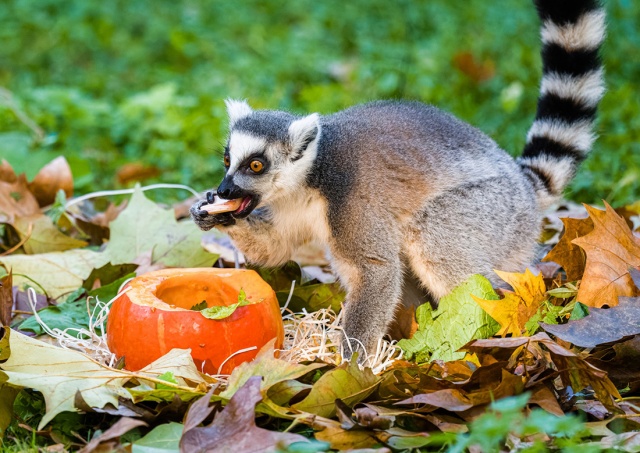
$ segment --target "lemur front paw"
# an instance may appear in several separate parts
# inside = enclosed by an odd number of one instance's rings
[[[193,220],[200,229],[207,231],[217,226],[223,226],[223,227],[235,225],[236,219],[232,216],[232,212],[228,212],[216,214],[213,215],[201,209],[202,206],[214,203],[216,192],[214,191],[208,191],[205,198],[196,202],[190,209],[190,213]]]

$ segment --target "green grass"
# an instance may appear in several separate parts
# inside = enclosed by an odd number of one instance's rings
[[[534,115],[540,73],[538,23],[532,4],[523,0],[449,2],[445,0],[388,2],[384,0],[266,2],[255,0],[235,2],[192,0],[183,2],[140,0],[5,0],[0,9],[0,85],[14,93],[14,110],[0,100],[0,155],[31,176],[44,161],[63,153],[71,163],[79,192],[117,186],[113,174],[124,162],[139,161],[157,166],[162,174],[154,180],[188,183],[201,191],[218,183],[222,168],[218,153],[227,130],[222,99],[230,96],[249,99],[254,107],[287,109],[296,112],[332,112],[357,103],[379,98],[411,98],[434,104],[476,125],[517,156]],[[567,195],[579,201],[592,202],[605,199],[617,206],[640,198],[640,119],[636,85],[640,77],[640,61],[634,57],[640,46],[640,3],[629,0],[609,0],[609,36],[604,51],[609,92],[603,101],[598,129],[601,137]],[[453,62],[456,56],[469,51],[477,61],[496,68],[491,79],[479,83],[458,70]],[[46,131],[40,138],[15,116],[17,107]]]

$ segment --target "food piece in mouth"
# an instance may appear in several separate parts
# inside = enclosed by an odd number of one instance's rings
[[[200,209],[206,212],[211,215],[235,211],[241,206],[243,199],[241,198],[230,200],[225,200],[220,198],[216,198],[216,201],[213,203],[201,206]]]

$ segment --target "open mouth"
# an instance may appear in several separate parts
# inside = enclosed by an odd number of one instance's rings
[[[257,196],[245,196],[237,210],[233,212],[233,216],[237,218],[241,218],[246,216],[250,214],[257,205],[259,200]]]

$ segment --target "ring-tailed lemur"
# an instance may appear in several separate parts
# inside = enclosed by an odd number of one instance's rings
[[[404,279],[418,280],[436,301],[472,274],[480,273],[497,283],[493,270],[522,271],[532,262],[541,226],[541,211],[559,196],[594,143],[593,122],[604,88],[599,49],[605,36],[605,13],[598,0],[535,0],[541,21],[543,76],[535,121],[528,134],[523,155],[515,161],[484,133],[436,108],[416,102],[381,101],[357,106],[328,116],[313,114],[302,117],[279,111],[253,111],[246,102],[227,100],[230,128],[224,159],[227,172],[216,193],[224,199],[243,198],[241,206],[232,213],[209,215],[199,207],[214,200],[214,191],[191,208],[192,217],[202,230],[217,227],[227,232],[251,262],[268,266],[282,265],[297,247],[311,240],[321,240],[328,245],[332,265],[348,293],[343,321],[347,357],[351,348],[362,346],[371,352],[392,320],[401,296]]]

